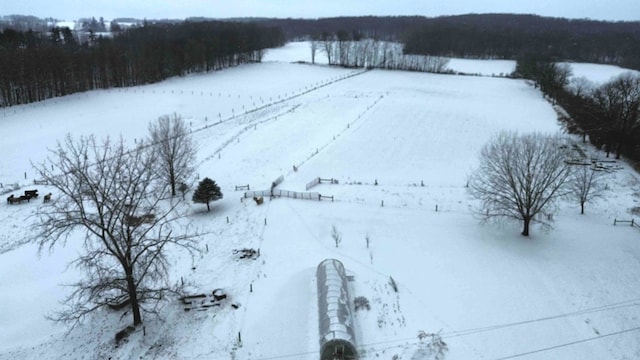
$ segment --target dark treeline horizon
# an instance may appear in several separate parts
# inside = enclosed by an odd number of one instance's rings
[[[632,69],[640,70],[640,22],[610,22],[579,19],[550,18],[532,15],[487,14],[445,17],[433,19],[407,32],[403,40],[406,52],[414,54],[424,54],[453,57],[507,59],[516,60],[520,57],[533,53],[559,61],[585,62],[616,65]]]
[[[282,46],[286,40],[280,30],[253,23],[218,22],[208,21],[204,22],[162,23],[148,24],[121,32],[112,38],[91,35],[86,42],[80,42],[74,33],[67,28],[53,28],[46,32],[5,30],[0,33],[0,107],[24,104],[83,91],[140,85],[157,82],[170,77],[225,68],[243,63],[260,61],[265,49]]]
[[[617,22],[546,17],[535,15],[501,14],[470,14],[430,18],[419,16],[400,16],[378,17],[372,16],[307,19],[265,19],[257,21],[282,28],[287,40],[323,38],[327,34],[348,33],[354,36],[399,41],[405,45],[404,50],[407,54],[470,58],[515,59],[530,53],[537,53],[562,61],[587,62],[616,65],[633,69],[640,69],[640,22]]]

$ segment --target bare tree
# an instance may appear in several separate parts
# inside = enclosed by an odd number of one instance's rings
[[[594,82],[583,76],[579,76],[581,77],[576,77],[571,79],[567,87],[570,92],[576,96],[580,97],[588,95],[592,92],[595,87]]]
[[[335,45],[334,36],[331,34],[327,32],[322,32],[321,37],[322,44],[323,48],[322,49],[325,53],[327,57],[328,63],[328,65],[333,65],[333,53]]]
[[[581,214],[584,214],[584,206],[586,202],[595,200],[601,198],[603,195],[604,187],[602,181],[602,177],[601,173],[587,166],[581,166],[580,168],[574,171],[569,181],[570,195],[573,199],[579,201],[581,208]]]
[[[310,44],[311,56],[311,63],[314,64],[315,64],[316,53],[320,44],[319,43],[319,42],[314,36],[311,40]]]
[[[338,248],[342,240],[342,234],[340,233],[335,225],[332,225],[331,237],[332,237],[335,243],[336,248]]]
[[[158,153],[159,160],[156,168],[169,183],[171,188],[171,196],[175,196],[177,187],[179,183],[187,181],[192,175],[194,171],[194,165],[196,154],[196,147],[190,135],[190,132],[186,123],[179,115],[174,113],[173,115],[166,115],[159,118],[158,121],[149,125],[149,130],[150,140],[152,145]]]
[[[47,164],[36,165],[39,176],[58,190],[60,196],[40,213],[40,230],[35,238],[41,251],[47,247],[51,252],[56,245],[70,241],[81,241],[83,250],[72,263],[83,272],[83,279],[73,284],[74,290],[65,302],[66,308],[52,316],[53,320],[79,322],[90,313],[110,303],[114,297],[120,302],[129,304],[135,326],[142,322],[141,310],[155,313],[159,300],[176,291],[178,287],[170,284],[168,278],[168,261],[165,250],[173,244],[192,252],[197,250],[194,243],[194,235],[177,234],[172,224],[181,216],[177,210],[181,200],[166,201],[169,191],[169,185],[159,179],[152,166],[157,160],[157,153],[141,146],[131,150],[126,148],[123,140],[116,141],[106,140],[99,142],[93,137],[82,137],[76,141],[69,135],[51,151]],[[86,235],[79,235],[75,230],[82,230]]]
[[[469,179],[469,191],[471,196],[481,201],[481,207],[477,213],[485,219],[501,217],[523,221],[522,235],[528,236],[530,223],[534,221],[545,222],[535,216],[550,211],[556,199],[566,194],[566,184],[571,173],[570,168],[565,162],[565,155],[562,149],[563,141],[560,136],[553,136],[536,133],[521,135],[509,132],[503,132],[494,137],[480,152],[480,166]]]

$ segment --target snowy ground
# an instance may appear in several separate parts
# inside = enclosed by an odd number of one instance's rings
[[[584,63],[563,63],[570,65],[572,72],[572,78],[579,78],[583,77],[598,85],[605,83],[609,81],[617,76],[631,70],[612,65]]]
[[[0,194],[34,188],[30,162],[46,161],[46,150],[67,133],[123,136],[133,143],[146,136],[148,123],[162,115],[176,112],[189,120],[199,147],[198,173],[220,183],[225,196],[207,213],[202,205],[189,204],[191,226],[212,233],[200,240],[203,253],[194,260],[175,252],[173,276],[193,283],[194,293],[223,288],[231,297],[223,308],[185,313],[177,303],[167,303],[160,318],[145,317],[145,330],[138,329],[125,344],[115,348],[113,335],[132,321],[122,312],[100,312],[72,331],[44,319],[68,290],[58,284],[73,281],[80,274],[64,267],[79,249],[75,242],[39,258],[33,245],[22,245],[33,227],[41,202],[15,205],[0,204],[0,287],[0,359],[62,358],[67,359],[318,359],[318,337],[315,268],[326,257],[338,258],[354,278],[351,296],[366,296],[372,310],[356,312],[357,343],[363,359],[421,359],[417,332],[440,332],[450,349],[446,359],[508,359],[523,353],[522,359],[639,359],[638,330],[640,313],[640,231],[627,226],[612,226],[614,219],[631,219],[630,208],[640,206],[640,177],[622,162],[623,170],[609,174],[606,198],[595,204],[587,204],[587,215],[580,216],[577,204],[561,203],[553,229],[534,228],[530,239],[521,238],[519,224],[480,224],[471,214],[471,202],[465,192],[466,177],[476,163],[478,151],[492,134],[501,130],[558,132],[555,112],[539,92],[520,80],[380,71],[365,72],[289,63],[310,56],[308,45],[296,44],[268,52],[264,63],[166,81],[144,87],[79,94],[26,106],[0,109],[0,127],[6,135],[0,145]],[[340,184],[320,184],[311,190],[335,198],[334,202],[278,198],[258,206],[252,201],[240,201],[243,192],[234,192],[235,185],[250,184],[252,189],[266,189],[280,174],[285,177],[280,189],[302,191],[314,177],[335,178]],[[238,260],[231,250],[244,247],[261,249],[258,260]],[[333,225],[344,235],[337,249],[330,233]],[[477,62],[478,73],[486,70],[486,62]],[[390,276],[398,284],[397,294],[389,284]],[[39,185],[40,193],[54,191]],[[585,146],[594,157],[602,155]]]

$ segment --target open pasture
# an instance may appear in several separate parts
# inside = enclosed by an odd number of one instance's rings
[[[201,204],[185,204],[193,215],[185,225],[211,232],[200,242],[204,252],[194,259],[173,253],[173,280],[188,279],[197,293],[223,287],[238,306],[188,313],[173,302],[162,308],[162,319],[145,317],[146,335],[137,330],[124,345],[114,349],[113,335],[130,322],[129,317],[101,311],[66,336],[63,328],[42,318],[55,308],[65,292],[56,284],[71,281],[81,274],[63,268],[78,249],[72,238],[66,247],[38,257],[32,245],[21,245],[34,225],[41,202],[0,206],[0,293],[4,294],[0,325],[0,359],[66,358],[71,359],[115,358],[238,359],[318,359],[318,339],[315,268],[324,258],[339,258],[353,277],[352,296],[366,296],[372,310],[356,312],[356,340],[363,359],[418,359],[421,353],[417,331],[440,332],[449,349],[446,359],[506,359],[510,356],[593,338],[589,341],[526,355],[525,359],[628,359],[640,356],[637,332],[622,332],[638,327],[640,292],[640,232],[630,227],[613,227],[613,218],[630,218],[629,209],[637,204],[640,178],[628,168],[609,175],[610,185],[604,200],[587,207],[587,215],[580,216],[577,204],[563,203],[558,209],[553,230],[534,227],[531,239],[519,236],[519,224],[481,224],[473,216],[465,189],[466,177],[476,164],[478,151],[494,133],[502,130],[560,132],[555,113],[539,92],[522,81],[501,78],[440,75],[403,72],[349,70],[282,62],[266,57],[271,61],[203,75],[193,75],[147,86],[86,93],[0,111],[0,129],[9,134],[22,132],[20,139],[8,137],[0,144],[0,180],[4,189],[15,182],[22,190],[34,186],[30,163],[45,161],[47,150],[68,133],[122,136],[133,144],[146,136],[149,121],[174,112],[189,120],[198,146],[198,176],[215,179],[225,196],[207,213]],[[268,199],[259,206],[234,188],[249,183],[252,190],[268,189],[281,174],[285,179],[277,188],[305,192],[305,185],[317,177],[337,179],[339,184],[320,184],[310,190],[335,197],[333,202],[282,198]],[[237,260],[232,251],[238,248],[259,248],[262,254],[255,260]],[[343,235],[338,247],[330,233],[333,226]],[[55,190],[39,185],[40,194],[48,193]],[[392,276],[399,291],[389,284]]]

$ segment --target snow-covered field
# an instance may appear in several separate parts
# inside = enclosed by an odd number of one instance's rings
[[[634,71],[614,65],[595,64],[587,63],[562,63],[569,65],[572,71],[572,78],[585,78],[597,85],[600,85],[609,81],[625,72]]]
[[[556,113],[537,90],[520,80],[382,71],[361,71],[289,63],[310,58],[309,46],[296,44],[267,52],[265,62],[213,73],[174,79],[143,87],[86,93],[0,110],[0,128],[6,135],[0,145],[0,193],[34,188],[31,162],[45,161],[47,150],[67,133],[123,136],[131,143],[145,137],[149,122],[174,111],[189,120],[199,147],[198,175],[215,179],[225,193],[208,214],[202,204],[189,204],[191,226],[212,233],[200,240],[203,253],[194,260],[175,252],[172,277],[194,283],[194,293],[223,288],[231,297],[224,307],[186,313],[178,303],[167,303],[160,318],[146,316],[144,332],[139,328],[125,344],[115,347],[113,335],[132,321],[124,312],[101,311],[67,334],[66,328],[45,319],[68,290],[58,284],[73,282],[80,274],[64,265],[81,249],[74,242],[38,257],[35,246],[23,243],[34,227],[41,201],[17,205],[0,204],[0,359],[317,359],[319,350],[315,268],[325,258],[339,258],[352,276],[352,296],[366,296],[372,308],[356,312],[356,341],[363,359],[422,359],[417,331],[440,332],[449,347],[448,359],[640,359],[640,277],[640,230],[627,226],[613,226],[614,219],[631,220],[630,208],[640,205],[640,177],[628,167],[607,175],[609,185],[603,200],[586,206],[587,215],[579,215],[579,206],[570,202],[560,204],[553,229],[533,228],[531,238],[519,236],[520,224],[480,224],[472,215],[464,184],[482,146],[497,130],[557,132]],[[258,206],[254,201],[239,201],[243,193],[234,191],[236,185],[250,184],[252,189],[267,189],[280,174],[285,177],[280,189],[302,191],[314,177],[335,178],[340,184],[321,184],[312,189],[336,200],[318,201],[277,198]],[[239,260],[231,252],[239,248],[260,248],[258,260]],[[331,235],[334,225],[344,238],[337,249]],[[476,62],[478,72],[485,72],[486,63]],[[390,286],[390,276],[398,284],[397,294]],[[473,62],[465,61],[467,69],[473,70]],[[44,193],[55,190],[37,186]]]

